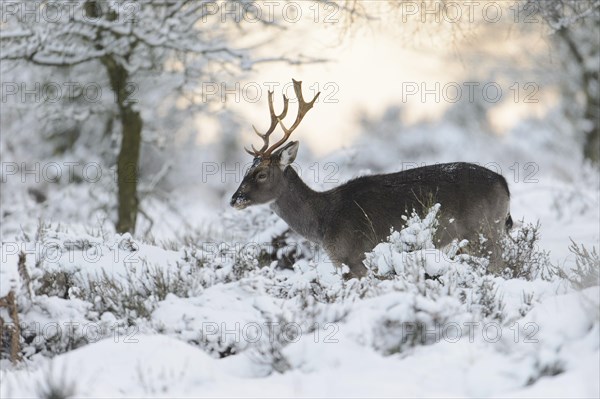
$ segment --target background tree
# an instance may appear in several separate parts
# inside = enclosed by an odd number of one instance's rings
[[[274,55],[267,60],[254,60],[251,52],[268,42],[262,37],[237,49],[231,42],[240,32],[248,33],[246,21],[251,20],[254,26],[276,29],[277,21],[257,8],[249,7],[242,0],[220,3],[192,0],[170,1],[155,1],[119,0],[115,1],[83,0],[82,1],[36,2],[21,1],[3,5],[3,30],[0,38],[2,49],[0,60],[18,65],[27,64],[37,67],[38,76],[62,74],[72,80],[98,81],[104,78],[114,97],[114,108],[103,114],[105,129],[110,130],[115,125],[119,126],[120,142],[116,162],[118,208],[116,226],[118,232],[134,232],[139,208],[138,188],[140,153],[143,135],[149,130],[147,116],[155,112],[156,101],[147,100],[153,96],[162,98],[174,93],[185,99],[187,105],[202,105],[202,100],[198,94],[202,81],[225,72],[248,70],[257,62],[287,61],[298,62],[298,58]],[[158,87],[162,92],[144,95],[144,101],[140,101],[140,92],[149,91]],[[87,111],[100,113],[97,104],[86,103]],[[228,7],[229,13],[224,20],[220,7]],[[62,115],[69,119],[73,115]]]
[[[567,73],[561,74],[561,86],[563,94],[563,104],[577,131],[581,131],[583,138],[583,153],[585,158],[597,164],[600,160],[600,87],[599,80],[600,58],[600,0],[527,0],[522,7],[522,15],[538,18],[546,24],[550,32],[550,37],[559,54],[557,59]]]
[[[600,66],[600,0],[521,0],[514,2],[497,2],[491,1],[478,3],[430,0],[420,2],[402,1],[391,1],[387,3],[396,17],[403,22],[401,30],[403,38],[409,46],[416,33],[423,30],[424,25],[436,28],[426,30],[430,35],[443,33],[453,47],[461,41],[470,40],[469,46],[456,46],[457,55],[467,63],[480,66],[482,73],[492,74],[492,79],[509,76],[513,79],[522,79],[526,76],[539,82],[544,86],[557,88],[561,95],[560,110],[570,122],[570,129],[581,147],[584,158],[597,165],[600,160],[600,87],[598,77]],[[502,26],[506,35],[520,42],[525,36],[538,42],[541,34],[548,42],[551,51],[521,53],[519,58],[510,63],[498,63],[498,59],[507,56],[492,46],[486,49],[485,45],[493,42]],[[487,5],[492,10],[500,9],[497,21],[494,13],[482,18]],[[455,17],[457,8],[461,11],[460,18]],[[489,68],[492,63],[503,66]],[[477,117],[485,117],[484,113],[478,112]],[[473,16],[467,13],[472,6]],[[537,76],[530,73],[535,67]],[[491,76],[478,76],[480,80]],[[561,131],[568,137],[570,132]],[[456,18],[456,23],[448,22]],[[521,65],[530,62],[529,66]]]

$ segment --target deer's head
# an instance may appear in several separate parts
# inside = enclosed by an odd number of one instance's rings
[[[288,98],[283,95],[284,109],[279,115],[275,114],[273,103],[273,92],[269,91],[268,98],[271,121],[270,126],[266,133],[262,134],[253,126],[255,132],[263,141],[263,146],[258,150],[253,146],[245,151],[254,157],[253,163],[246,173],[239,187],[232,197],[230,204],[237,209],[243,209],[251,205],[268,203],[277,199],[284,188],[284,171],[295,159],[299,145],[297,141],[286,142],[292,133],[299,125],[305,115],[312,107],[320,93],[315,96],[311,102],[305,102],[302,95],[301,86],[302,82],[293,80],[294,90],[298,100],[298,113],[295,121],[289,129],[284,126],[282,120],[286,116],[288,108]],[[284,136],[274,144],[269,145],[269,138],[278,125],[282,127]]]

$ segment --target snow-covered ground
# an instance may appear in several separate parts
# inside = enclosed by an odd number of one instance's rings
[[[397,251],[396,270],[403,259],[404,275],[389,280],[374,278],[342,284],[327,274],[327,263],[314,268],[300,267],[293,273],[266,268],[235,272],[231,259],[201,268],[197,263],[204,255],[161,249],[152,245],[136,244],[127,237],[104,243],[81,235],[76,237],[48,232],[47,247],[61,251],[35,268],[36,251],[26,259],[35,290],[55,293],[35,295],[30,301],[21,290],[21,321],[28,339],[23,353],[28,359],[15,369],[4,360],[2,397],[26,397],[46,395],[53,389],[79,397],[160,396],[252,397],[313,396],[352,397],[481,396],[598,397],[600,296],[597,285],[577,292],[562,278],[524,280],[484,277],[460,262],[444,262],[444,256],[434,252],[424,253],[426,268],[441,267],[441,281],[424,281],[405,251]],[[35,276],[41,270],[67,271],[77,283],[65,292],[44,286]],[[100,281],[104,272],[125,284],[115,291],[88,293],[90,281]],[[10,255],[2,268],[3,293],[20,278],[16,272],[17,255]],[[148,314],[137,314],[137,305],[110,303],[113,297],[128,301],[140,300]],[[145,287],[153,287],[156,276],[164,276],[165,293],[154,287],[144,297]],[[373,255],[385,260],[392,244],[382,245]],[[76,238],[86,243],[83,250],[69,250]],[[4,253],[13,251],[4,244]]]

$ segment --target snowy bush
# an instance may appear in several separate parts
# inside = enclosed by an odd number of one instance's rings
[[[253,255],[262,267],[275,262],[278,268],[289,269],[298,261],[302,259],[309,261],[317,256],[319,249],[315,244],[311,243],[291,230],[282,220],[269,209],[265,207],[247,209],[240,213],[225,213],[223,222],[224,226],[234,237],[233,241],[237,241],[249,249],[254,251]]]
[[[570,276],[566,276],[573,287],[579,290],[600,285],[600,257],[595,247],[592,247],[591,252],[583,245],[579,245],[572,240],[569,249],[575,256],[577,258],[575,259],[576,265],[574,269],[570,272]]]
[[[77,384],[75,380],[70,380],[66,370],[56,371],[55,370],[51,362],[48,367],[44,371],[44,377],[37,383],[36,392],[36,396],[42,399],[64,399],[76,397],[77,393]]]
[[[401,292],[403,296],[402,312],[388,312],[376,324],[376,334],[379,338],[375,340],[377,349],[389,354],[404,351],[415,346],[436,343],[445,326],[455,323],[460,323],[470,318],[474,320],[503,320],[503,302],[497,292],[495,280],[486,273],[487,259],[457,253],[468,243],[464,242],[455,242],[444,251],[434,248],[434,237],[438,224],[437,217],[441,205],[435,204],[423,218],[414,213],[406,221],[406,227],[399,231],[392,232],[388,241],[378,245],[367,257],[366,263],[372,272],[370,278],[381,292]]]
[[[514,230],[511,236],[505,237],[502,241],[504,268],[501,273],[507,278],[523,278],[529,280],[540,278],[547,280],[552,279],[556,274],[556,268],[551,264],[548,251],[539,248],[540,230],[539,222],[534,225],[529,223],[522,223],[522,226]]]
[[[297,268],[293,274],[280,270],[275,258],[277,251],[266,252],[261,245],[238,245],[234,242],[209,243],[188,237],[182,242],[160,249],[126,235],[82,234],[59,225],[41,223],[34,235],[25,237],[38,250],[19,258],[18,272],[21,285],[20,304],[24,322],[31,322],[44,314],[71,322],[69,329],[58,329],[52,334],[42,334],[31,328],[22,331],[23,353],[27,359],[38,353],[49,356],[62,353],[112,335],[126,335],[131,331],[159,331],[198,346],[215,357],[225,357],[248,351],[256,362],[269,366],[271,371],[283,372],[293,366],[286,359],[285,350],[291,339],[282,339],[281,332],[270,332],[254,342],[226,337],[233,321],[209,309],[213,294],[217,295],[219,307],[244,306],[240,299],[248,296],[261,298],[265,304],[241,312],[246,323],[262,325],[275,321],[284,326],[291,323],[306,334],[317,333],[320,325],[351,323],[355,315],[352,306],[356,303],[382,303],[397,310],[382,313],[374,318],[369,334],[372,347],[383,354],[404,352],[416,346],[434,344],[444,326],[465,321],[493,320],[502,323],[506,318],[504,297],[497,287],[505,281],[515,278],[528,279],[547,278],[543,271],[549,267],[548,254],[537,249],[538,226],[528,225],[516,230],[506,244],[514,252],[505,252],[506,272],[501,276],[491,275],[488,270],[489,261],[484,257],[462,253],[469,243],[456,241],[442,250],[435,248],[434,239],[441,205],[436,204],[422,217],[414,213],[406,218],[405,229],[391,232],[389,239],[367,254],[365,262],[370,271],[366,278],[341,282],[320,276],[310,267]],[[274,218],[263,217],[264,211],[252,211],[240,219],[236,235],[249,231],[252,242],[268,242],[287,228]],[[593,253],[581,248],[581,275],[593,273]],[[523,297],[520,313],[525,315],[533,305],[533,297]],[[99,326],[99,333],[90,338],[83,328],[86,322]],[[261,232],[249,230],[259,220]],[[71,310],[66,316],[62,308],[68,304]],[[295,265],[306,264],[307,259],[298,259]],[[183,321],[172,318],[182,316],[181,311],[186,311]],[[217,287],[231,287],[228,291]]]
[[[217,232],[192,235],[159,246],[128,235],[114,235],[51,223],[41,223],[32,234],[22,233],[23,250],[16,252],[2,268],[17,295],[19,316],[23,326],[20,332],[21,356],[27,364],[36,364],[42,359],[66,356],[102,342],[137,342],[150,334],[161,334],[206,354],[210,359],[226,359],[237,364],[243,361],[256,377],[266,378],[274,373],[285,377],[293,370],[301,373],[319,368],[351,346],[385,359],[412,358],[434,346],[467,344],[502,357],[502,351],[515,352],[532,365],[517,382],[523,386],[571,369],[566,352],[544,343],[542,356],[532,347],[521,348],[503,338],[497,349],[489,349],[485,336],[488,326],[508,338],[517,333],[530,338],[532,325],[513,323],[522,319],[539,323],[540,306],[559,293],[573,292],[561,277],[566,277],[576,290],[597,284],[598,252],[572,243],[577,265],[569,272],[552,268],[547,253],[538,248],[539,227],[525,224],[515,230],[505,244],[505,272],[498,275],[490,272],[487,255],[465,241],[456,241],[442,250],[435,247],[435,235],[440,205],[433,206],[424,216],[410,214],[403,229],[394,232],[365,257],[369,272],[365,278],[345,281],[312,254],[294,261],[294,271],[281,269],[272,250],[266,258],[262,245],[288,228],[274,218],[264,217],[260,211],[245,213],[230,230],[232,241],[219,241]],[[41,375],[38,396],[59,395],[60,378]],[[581,335],[598,328],[600,318],[582,321]],[[8,350],[4,342],[1,359],[8,359]],[[323,344],[323,353],[312,345]],[[480,337],[471,343],[469,334]],[[250,237],[242,246],[244,233]]]

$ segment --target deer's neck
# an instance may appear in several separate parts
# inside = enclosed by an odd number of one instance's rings
[[[304,183],[292,167],[287,167],[284,172],[284,190],[277,200],[271,204],[271,209],[280,217],[297,233],[314,242],[321,243],[323,238],[323,232],[324,224],[321,219],[326,214],[324,209],[325,205],[322,194],[313,190]]]

